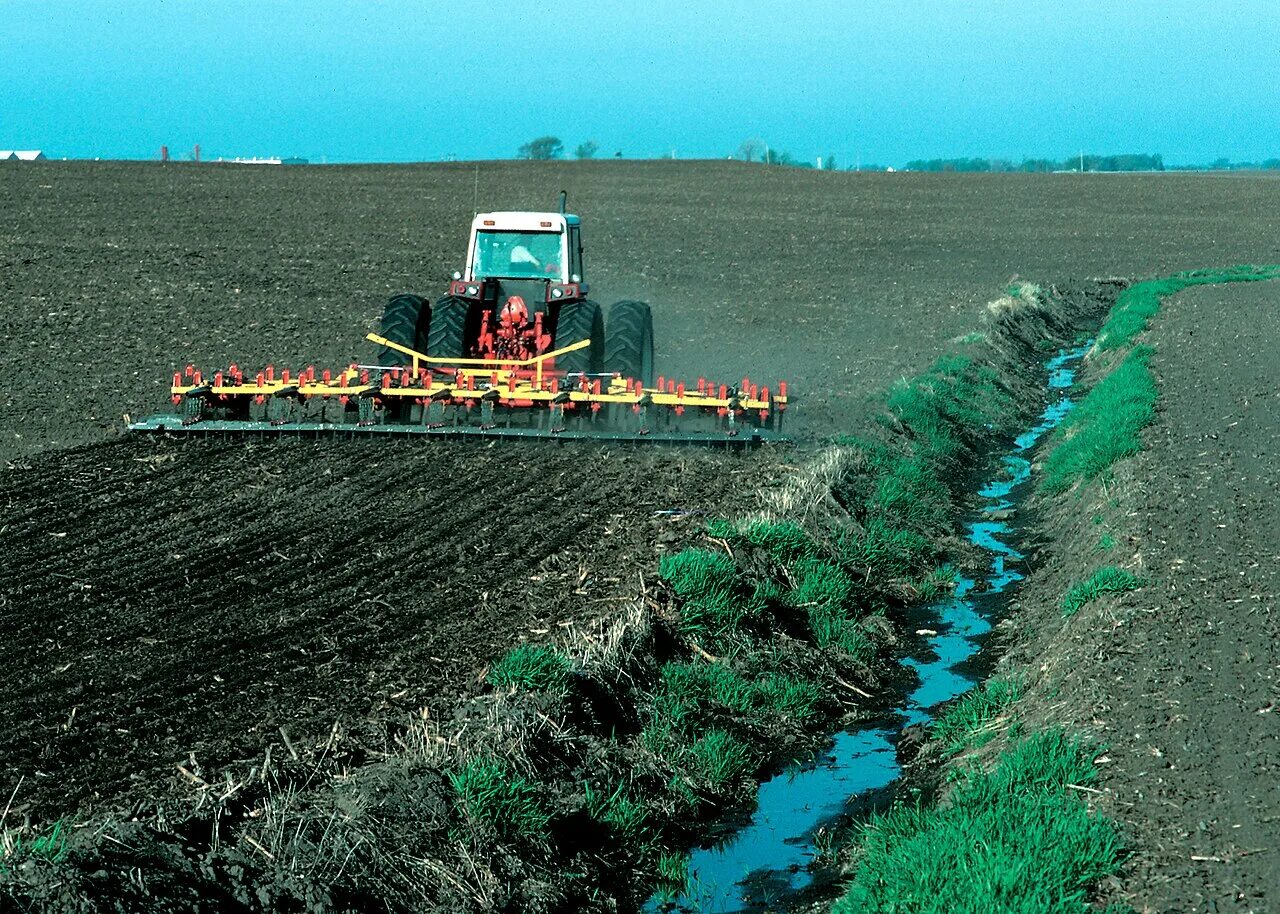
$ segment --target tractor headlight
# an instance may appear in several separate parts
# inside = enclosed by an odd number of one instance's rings
[[[470,296],[475,296],[478,291],[478,287],[474,285],[468,285],[467,288],[467,294]]]
[[[554,288],[552,291],[552,298],[559,298],[563,297],[563,290],[559,288]]]

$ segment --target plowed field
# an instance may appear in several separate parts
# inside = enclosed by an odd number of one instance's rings
[[[444,442],[119,443],[120,416],[161,406],[175,365],[345,364],[368,353],[362,339],[393,292],[437,293],[462,256],[472,209],[548,208],[562,186],[585,222],[589,278],[599,301],[641,297],[655,304],[659,372],[791,380],[798,402],[788,422],[807,440],[853,427],[894,377],[925,367],[1014,273],[1046,284],[1085,276],[1150,274],[1206,264],[1280,261],[1280,182],[1266,178],[1186,176],[956,176],[831,174],[720,163],[603,162],[284,169],[74,163],[10,164],[0,172],[0,462],[0,627],[9,679],[0,699],[0,761],[18,810],[53,816],[63,809],[151,801],[179,783],[175,764],[201,768],[287,749],[281,728],[295,741],[324,739],[337,721],[354,756],[377,747],[398,715],[447,700],[520,636],[596,617],[653,568],[662,537],[683,535],[699,512],[736,512],[776,469],[779,456]]]
[[[707,512],[744,508],[768,461],[685,451],[656,453],[522,444],[315,442],[178,445],[147,441],[78,449],[33,468],[0,473],[0,574],[4,581],[4,645],[10,685],[0,693],[0,755],[7,771],[26,775],[19,806],[55,814],[65,805],[164,795],[178,764],[205,770],[287,748],[280,728],[300,745],[327,738],[336,723],[353,758],[388,747],[388,725],[423,707],[447,709],[480,668],[519,640],[587,622],[635,595],[640,575],[652,573],[655,543],[694,525]]]

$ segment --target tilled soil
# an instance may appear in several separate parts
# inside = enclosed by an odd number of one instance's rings
[[[388,746],[388,728],[423,707],[446,712],[487,663],[512,645],[589,622],[634,596],[654,569],[661,543],[686,534],[711,512],[747,510],[753,492],[777,472],[774,454],[725,455],[699,451],[614,450],[568,445],[337,441],[179,445],[149,440],[84,447],[0,475],[0,630],[7,674],[0,700],[0,752],[9,791],[23,778],[11,814],[58,815],[77,807],[113,808],[162,798],[182,783],[175,766],[206,775],[225,765],[327,740],[337,725],[351,763]]]
[[[1264,176],[928,176],[833,174],[722,163],[564,163],[295,169],[107,163],[49,163],[4,169],[0,184],[0,463],[0,626],[11,685],[0,699],[0,759],[19,812],[41,817],[155,801],[182,784],[176,764],[198,774],[285,744],[325,740],[338,721],[353,761],[383,744],[391,721],[424,705],[442,707],[515,641],[600,616],[656,566],[655,540],[689,531],[702,514],[744,511],[748,492],[775,475],[773,456],[442,442],[119,443],[120,417],[164,407],[171,370],[182,364],[343,365],[370,352],[362,339],[394,292],[437,293],[462,257],[472,208],[549,208],[561,186],[585,221],[589,279],[600,302],[638,296],[655,304],[660,372],[793,382],[791,428],[812,439],[858,427],[875,396],[898,376],[924,368],[1014,273],[1045,282],[1108,274],[1137,275],[1216,263],[1280,261],[1280,182]]]
[[[1113,810],[1134,837],[1135,852],[1124,883],[1124,893],[1139,910],[1167,912],[1264,912],[1280,907],[1280,517],[1280,394],[1276,381],[1280,342],[1280,283],[1215,287],[1187,292],[1166,303],[1150,338],[1158,348],[1152,364],[1162,388],[1162,420],[1151,437],[1150,466],[1156,483],[1143,491],[1135,521],[1151,586],[1130,598],[1139,609],[1128,627],[1126,648],[1100,660],[1094,675],[1107,683],[1104,738],[1111,745],[1104,783],[1115,799]]]
[[[1103,901],[1121,901],[1146,914],[1272,911],[1280,905],[1280,516],[1280,397],[1275,380],[1280,341],[1280,282],[1196,288],[1166,301],[1145,340],[1156,347],[1151,363],[1160,385],[1159,421],[1146,435],[1148,450],[1117,467],[1114,479],[1075,495],[1041,500],[1041,548],[1011,624],[1015,645],[1006,660],[1041,683],[1028,711],[1035,725],[1063,726],[1086,733],[1102,747],[1100,791],[1081,794],[1116,822],[1130,854],[1120,875],[1103,886]],[[1148,581],[1142,589],[1093,603],[1064,620],[1060,602],[1066,589],[1106,563],[1124,566]]]
[[[810,171],[726,162],[606,162],[602,161],[292,168],[144,163],[12,163],[0,173],[0,369],[0,463],[35,451],[118,435],[122,414],[142,415],[164,405],[171,372],[182,365],[345,365],[373,354],[364,339],[390,295],[410,290],[435,298],[463,259],[472,209],[550,209],[562,187],[584,222],[587,276],[600,303],[639,297],[654,304],[659,371],[688,378],[789,380],[799,400],[788,421],[818,437],[849,425],[891,378],[921,370],[953,336],[974,329],[974,313],[1016,273],[1042,283],[1105,275],[1136,276],[1216,263],[1280,261],[1280,180],[1262,175],[913,175]]]

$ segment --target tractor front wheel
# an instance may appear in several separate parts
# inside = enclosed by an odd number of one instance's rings
[[[559,349],[585,339],[590,341],[590,345],[570,353],[557,357],[555,366],[558,370],[573,373],[597,374],[602,372],[605,347],[603,317],[599,305],[589,299],[561,304],[557,317],[553,349]]]
[[[414,294],[401,294],[389,300],[384,309],[380,327],[380,335],[392,342],[425,354],[431,320],[432,310],[428,301]],[[384,366],[402,366],[411,364],[411,356],[386,346],[379,348],[378,364]]]
[[[653,322],[650,307],[646,302],[624,300],[611,305],[606,326],[606,340],[604,370],[629,379],[639,379],[646,388],[652,387],[655,380]]]

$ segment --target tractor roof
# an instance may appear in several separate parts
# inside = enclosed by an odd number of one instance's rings
[[[503,211],[477,214],[473,221],[473,230],[545,231],[564,231],[568,225],[579,225],[579,216],[554,212],[531,212]]]

